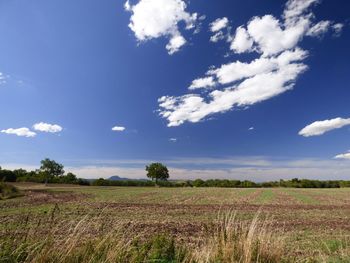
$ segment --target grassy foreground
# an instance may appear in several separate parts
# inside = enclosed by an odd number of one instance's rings
[[[259,221],[258,215],[250,223],[237,220],[235,212],[222,215],[210,231],[194,245],[188,246],[176,242],[170,234],[160,234],[150,235],[145,232],[136,233],[130,226],[121,224],[110,228],[105,225],[103,214],[96,217],[85,216],[76,223],[55,220],[55,208],[48,216],[41,219],[46,220],[45,225],[49,227],[44,237],[37,231],[38,225],[31,224],[28,220],[22,224],[22,229],[17,229],[2,240],[0,247],[0,261],[5,262],[140,262],[199,262],[281,262],[285,248],[285,244],[282,236],[272,232],[270,223],[266,221]],[[87,238],[91,231],[95,232],[93,237]]]
[[[83,187],[58,185],[46,187],[36,184],[17,184],[25,196],[0,201],[0,262],[194,262],[350,262],[350,189],[250,189],[182,188],[178,189],[160,188]]]

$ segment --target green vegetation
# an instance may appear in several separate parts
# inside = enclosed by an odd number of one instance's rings
[[[42,160],[40,169],[33,171],[27,171],[23,169],[17,169],[12,171],[0,168],[0,181],[9,182],[23,182],[48,183],[70,184],[89,185],[89,181],[83,179],[77,178],[75,174],[68,172],[65,176],[64,174],[63,165],[56,162],[47,158]]]
[[[3,183],[4,182],[0,182],[0,200],[5,199],[13,198],[21,195],[19,191],[15,186]]]
[[[153,163],[148,166],[146,166],[147,176],[149,178],[153,181],[154,179],[157,185],[158,180],[165,181],[169,178],[169,173],[168,168],[164,165],[160,163]]]
[[[63,165],[58,163],[53,160],[47,158],[41,161],[40,173],[45,176],[45,184],[47,184],[49,180],[51,180],[56,177],[63,176],[65,171],[63,170],[64,166]],[[73,180],[75,179],[77,178],[73,178]]]
[[[141,187],[148,186],[175,187],[210,187],[233,188],[270,188],[275,187],[298,188],[339,188],[350,187],[350,181],[338,180],[330,180],[326,181],[302,179],[295,178],[291,180],[284,180],[258,183],[247,180],[242,181],[238,180],[224,180],[214,179],[204,180],[200,179],[183,181],[172,180],[174,181],[168,181],[169,175],[168,167],[160,163],[153,163],[146,167],[147,177],[152,180],[107,180],[102,178],[95,180],[88,180],[77,178],[74,174],[69,172],[64,176],[64,167],[65,166],[47,158],[42,160],[40,169],[33,171],[27,171],[23,169],[12,170],[5,170],[0,168],[0,181],[9,182],[31,182],[40,183],[73,184],[99,186],[137,186]]]

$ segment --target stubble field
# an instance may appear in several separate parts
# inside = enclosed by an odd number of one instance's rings
[[[233,213],[237,222],[251,222],[256,216],[263,222],[267,222],[271,232],[283,236],[285,247],[283,258],[287,262],[295,261],[306,262],[349,262],[350,242],[350,189],[299,189],[285,188],[245,189],[223,188],[168,188],[138,187],[90,187],[57,185],[15,184],[23,193],[22,197],[0,201],[0,241],[7,245],[8,239],[25,241],[44,238],[55,229],[55,242],[60,239],[67,243],[65,238],[73,233],[77,225],[81,224],[85,226],[76,242],[81,243],[105,235],[113,229],[127,229],[128,234],[144,238],[161,233],[174,237],[177,243],[189,247],[198,245],[204,236],[211,235],[222,214]],[[13,246],[20,244],[13,242]]]

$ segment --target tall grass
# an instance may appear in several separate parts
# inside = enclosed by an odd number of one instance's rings
[[[192,262],[235,262],[239,263],[262,262],[281,262],[282,258],[285,253],[285,239],[282,234],[279,234],[273,231],[271,223],[267,220],[260,220],[258,212],[251,222],[237,220],[236,213],[231,212],[221,215],[217,228],[213,235],[206,238],[204,244],[192,252]]]
[[[85,263],[102,262],[133,262],[137,263],[146,262],[175,263],[179,262],[188,263],[217,262],[223,263],[234,262],[241,263],[262,262],[281,262],[285,249],[284,236],[272,231],[271,224],[266,220],[262,220],[258,214],[249,222],[238,219],[235,213],[230,212],[220,215],[218,221],[214,222],[212,231],[199,239],[197,244],[190,246],[175,240],[170,234],[158,234],[150,235],[147,230],[136,233],[131,224],[112,224],[110,218],[102,212],[98,215],[86,215],[77,220],[65,219],[59,216],[59,209],[57,205],[51,212],[44,217],[34,220],[24,217],[15,230],[7,231],[5,236],[0,238],[0,262],[31,262],[35,263],[58,262],[76,263],[81,262]]]

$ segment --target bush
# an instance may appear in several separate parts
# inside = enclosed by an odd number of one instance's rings
[[[4,182],[0,182],[0,199],[7,199],[16,197],[20,195],[20,193],[18,189],[15,186],[3,183]]]

